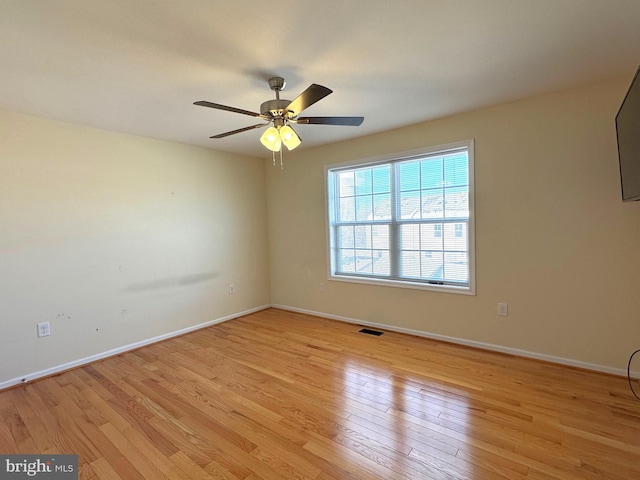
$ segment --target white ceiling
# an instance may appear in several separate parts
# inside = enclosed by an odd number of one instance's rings
[[[288,84],[281,97],[292,100],[313,82],[329,87],[335,92],[309,108],[304,115],[361,115],[366,118],[360,127],[302,125],[295,127],[303,140],[302,148],[348,139],[511,100],[622,75],[632,76],[640,62],[640,0],[279,0],[271,2],[252,0],[0,0],[0,108],[111,130],[262,157],[270,155],[259,143],[260,130],[253,130],[215,141],[208,136],[258,123],[249,116],[194,106],[193,101],[206,100],[257,112],[262,102],[275,97],[265,81],[272,75],[284,76]]]

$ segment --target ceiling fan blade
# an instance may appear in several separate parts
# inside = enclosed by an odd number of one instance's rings
[[[240,109],[206,101],[198,101],[193,103],[195,105],[202,106],[211,108],[233,112],[247,115],[255,117],[266,118],[266,117],[259,113],[253,112],[246,110]]]
[[[292,116],[299,115],[302,111],[333,92],[332,90],[326,87],[316,84],[312,84],[286,107],[285,111],[293,112]]]
[[[258,124],[231,131],[216,135],[210,137],[208,138],[217,139],[222,138],[239,133],[250,130],[266,126],[268,125],[268,123],[266,124]]]
[[[353,126],[358,126],[362,124],[364,117],[300,117],[296,119],[291,121],[298,124],[319,124],[330,125]]]

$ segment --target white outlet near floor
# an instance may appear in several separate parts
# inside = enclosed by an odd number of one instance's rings
[[[50,326],[50,322],[46,322],[38,323],[37,326],[38,336],[39,338],[49,336],[51,333]]]
[[[236,293],[235,284],[231,283],[229,285],[229,294],[234,294]]]
[[[498,303],[497,306],[497,315],[500,316],[508,316],[508,304],[506,303]]]
[[[323,282],[321,282],[320,285],[320,292],[324,292],[325,290],[325,286]]]

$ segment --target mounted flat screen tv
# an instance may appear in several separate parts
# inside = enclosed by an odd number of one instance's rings
[[[620,172],[623,201],[640,201],[640,66],[616,116],[616,125]]]

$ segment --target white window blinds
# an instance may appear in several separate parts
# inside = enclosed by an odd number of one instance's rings
[[[337,279],[362,280],[370,279],[430,286],[448,286],[471,290],[473,274],[472,187],[472,141],[462,144],[377,162],[338,167],[328,169],[328,203],[331,276]]]

